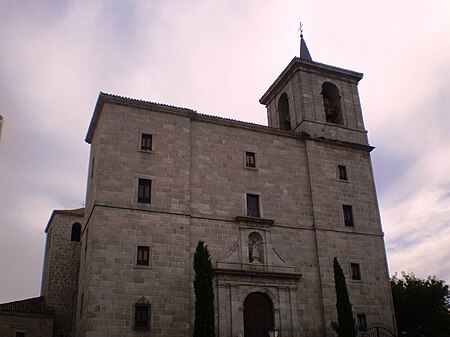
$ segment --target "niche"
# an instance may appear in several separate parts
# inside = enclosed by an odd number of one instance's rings
[[[249,262],[252,264],[263,264],[264,262],[264,253],[263,240],[260,234],[256,232],[253,232],[249,234],[248,238],[248,242]]]

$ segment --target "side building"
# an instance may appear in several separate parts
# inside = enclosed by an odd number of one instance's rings
[[[38,297],[0,304],[0,337],[67,337],[74,336],[72,330],[74,319],[73,313],[76,307],[77,289],[81,244],[80,240],[81,234],[81,225],[84,215],[84,208],[69,210],[54,210],[45,229],[47,240],[45,249],[43,270],[40,296]]]
[[[267,107],[268,127],[205,115],[192,110],[100,93],[86,138],[91,146],[85,216],[82,231],[82,243],[75,331],[75,336],[187,336],[192,334],[194,311],[192,255],[199,240],[208,245],[215,268],[216,318],[218,336],[266,336],[269,330],[279,330],[279,336],[335,336],[330,323],[337,320],[333,272],[333,258],[337,257],[344,269],[356,319],[361,333],[371,324],[382,322],[394,332],[394,317],[383,237],[370,156],[371,151],[363,121],[357,86],[363,74],[312,61],[303,39],[301,57],[293,59],[259,101]]]

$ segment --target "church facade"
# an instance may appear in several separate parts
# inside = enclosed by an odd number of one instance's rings
[[[71,300],[64,304],[73,309],[60,314],[68,319],[64,333],[57,335],[86,337],[187,336],[192,335],[194,318],[193,255],[199,241],[205,242],[210,252],[214,269],[215,315],[217,337],[261,337],[276,329],[280,337],[335,336],[330,323],[337,320],[333,259],[337,258],[343,268],[356,320],[361,334],[371,325],[381,323],[394,331],[394,316],[383,236],[370,156],[371,151],[363,121],[357,86],[363,74],[312,61],[303,39],[301,55],[293,59],[259,101],[267,107],[268,127],[202,114],[193,110],[100,93],[86,138],[91,147],[84,218],[80,221],[75,213],[64,229],[68,242],[73,234],[73,223],[80,223],[79,245],[71,251],[76,271],[67,271],[71,275],[78,274],[77,285],[71,284],[69,293],[56,291],[56,295]],[[50,266],[44,265],[43,290],[48,283]],[[54,235],[65,226],[51,225]]]

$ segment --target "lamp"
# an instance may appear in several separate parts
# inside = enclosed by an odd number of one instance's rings
[[[278,330],[272,329],[274,330],[270,330],[268,331],[269,337],[277,337],[279,332]]]

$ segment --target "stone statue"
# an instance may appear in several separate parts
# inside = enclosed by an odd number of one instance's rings
[[[261,263],[261,255],[256,243],[253,243],[251,252],[250,256],[251,258],[251,262],[254,263]]]

